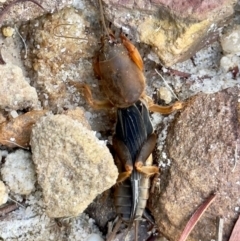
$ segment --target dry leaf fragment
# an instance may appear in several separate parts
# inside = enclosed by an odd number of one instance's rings
[[[181,236],[178,241],[185,241],[188,237],[191,232],[199,220],[206,210],[214,200],[216,196],[216,194],[212,194],[200,207],[196,210],[190,219],[185,227],[183,232],[182,232]]]
[[[6,64],[6,63],[3,58],[1,51],[1,48],[0,50],[0,64],[2,65]]]
[[[230,238],[229,241],[239,241],[240,239],[240,215],[235,225]]]
[[[31,111],[25,114],[19,116],[9,121],[4,122],[0,124],[0,144],[4,145],[8,147],[14,147],[19,146],[24,147],[28,147],[29,145],[30,138],[32,127],[40,117],[44,116],[47,111],[45,110],[40,110],[38,111]]]
[[[10,203],[12,204],[7,204],[0,207],[0,216],[4,216],[9,213],[17,209],[19,206],[17,203]]]

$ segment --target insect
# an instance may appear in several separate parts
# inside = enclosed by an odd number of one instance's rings
[[[97,100],[93,99],[91,89],[87,84],[73,83],[76,87],[82,90],[88,103],[95,109],[112,108],[117,108],[117,121],[115,131],[113,138],[113,147],[115,151],[115,161],[119,171],[115,193],[115,202],[116,210],[120,218],[117,224],[107,240],[112,241],[121,223],[124,222],[128,224],[130,229],[135,222],[135,241],[138,239],[137,234],[138,224],[143,215],[149,195],[150,181],[150,177],[159,174],[159,168],[152,165],[152,152],[155,146],[157,137],[153,130],[149,115],[149,111],[158,112],[164,114],[168,114],[183,107],[183,103],[179,102],[167,107],[154,104],[152,99],[145,93],[146,82],[143,72],[144,68],[143,61],[136,47],[121,33],[118,39],[112,32],[106,28],[101,7],[100,7],[102,18],[107,34],[101,38],[102,44],[93,61],[93,66],[94,72],[99,81],[105,95],[107,99],[101,100]]]
[[[121,222],[126,222],[129,226],[128,230],[135,222],[135,239],[137,241],[138,225],[143,215],[149,195],[150,181],[150,177],[154,175],[158,175],[159,171],[158,167],[152,165],[152,156],[151,154],[155,146],[156,140],[156,135],[153,130],[149,115],[149,112],[145,104],[139,100],[134,104],[126,108],[119,108],[117,111],[117,121],[115,131],[113,138],[113,147],[116,153],[115,157],[115,161],[119,171],[119,174],[114,194],[116,210],[120,218],[113,231],[107,240],[112,240],[116,233]]]

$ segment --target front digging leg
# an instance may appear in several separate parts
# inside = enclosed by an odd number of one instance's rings
[[[114,107],[113,105],[108,99],[104,100],[96,100],[92,97],[92,93],[89,85],[76,82],[70,81],[69,80],[70,85],[72,85],[80,92],[84,93],[84,96],[89,105],[94,109],[98,110],[101,109],[109,109]]]

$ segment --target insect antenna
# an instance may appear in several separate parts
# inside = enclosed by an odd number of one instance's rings
[[[102,0],[99,0],[100,12],[100,16],[103,27],[106,33],[108,38],[109,38],[110,41],[111,39],[108,28],[107,29],[106,24],[104,16],[103,9]]]

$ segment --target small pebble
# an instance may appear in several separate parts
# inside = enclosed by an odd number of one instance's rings
[[[236,55],[230,54],[223,56],[220,61],[220,65],[221,69],[225,71],[226,72],[227,72],[235,67],[237,67],[238,66],[240,61],[240,57]]]
[[[14,31],[14,28],[10,27],[3,27],[2,30],[3,35],[6,37],[11,37],[14,33],[15,29]]]
[[[18,115],[17,111],[14,110],[10,112],[11,117],[14,118],[18,117]]]
[[[88,237],[86,240],[87,241],[103,241],[103,239],[99,236],[101,235],[96,234],[92,234],[89,236]]]
[[[8,198],[8,190],[4,183],[1,181],[0,182],[0,205],[1,205],[7,202]]]
[[[34,187],[36,180],[35,170],[34,165],[31,159],[31,154],[28,152],[20,149],[7,155],[5,162],[2,166],[1,170],[1,174],[2,178],[4,181],[8,186],[10,190],[16,194],[24,195],[28,195],[29,194],[33,191],[35,187]]]
[[[160,87],[159,90],[160,98],[165,101],[166,104],[169,104],[172,100],[172,94],[170,90],[168,88],[164,87]]]

